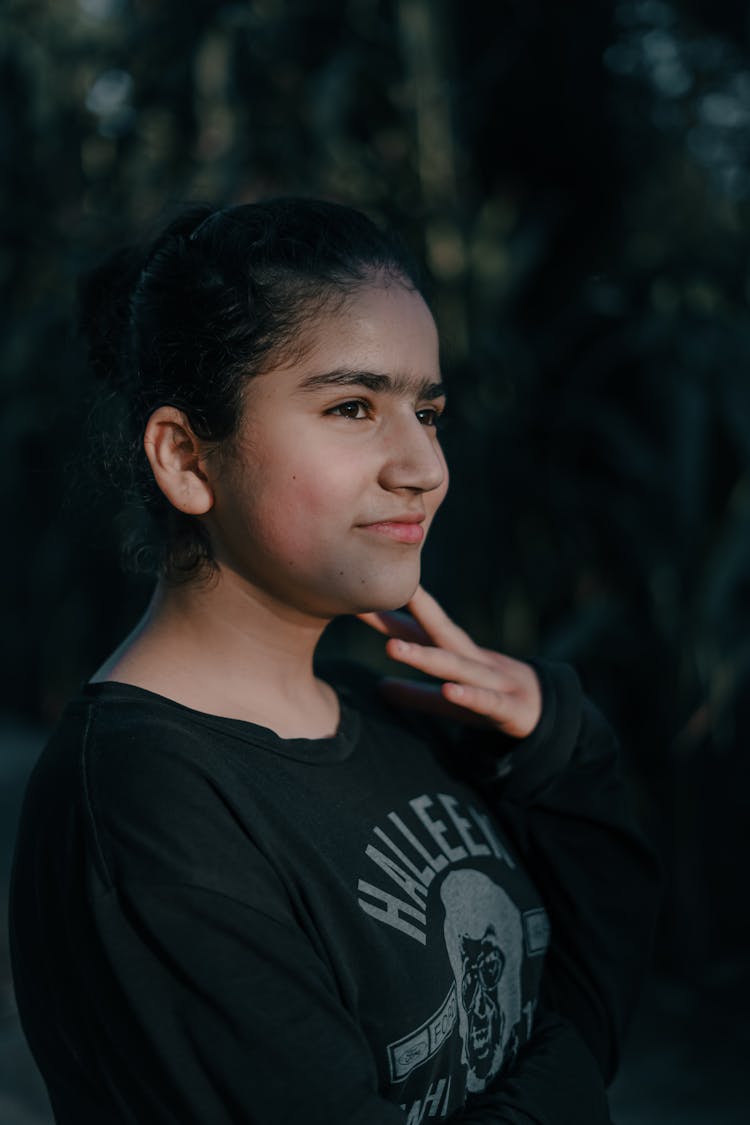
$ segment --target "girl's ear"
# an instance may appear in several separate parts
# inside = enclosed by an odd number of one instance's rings
[[[207,475],[203,444],[196,436],[185,413],[177,408],[165,405],[156,409],[149,418],[143,437],[144,449],[158,486],[174,508],[188,515],[203,515],[210,510],[214,502],[214,494]]]

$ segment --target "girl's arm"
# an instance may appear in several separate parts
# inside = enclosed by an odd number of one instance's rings
[[[461,721],[463,733],[454,749],[513,838],[547,908],[553,926],[542,989],[542,1002],[576,1028],[608,1082],[613,1076],[629,1015],[638,993],[650,951],[660,883],[658,867],[633,818],[618,770],[617,740],[598,710],[584,697],[577,676],[570,666],[537,661],[529,664],[477,646],[421,588],[409,604],[412,618],[401,614],[365,614],[362,619],[389,637],[386,651],[393,658],[443,681],[435,685],[396,680],[385,686],[394,702]]]
[[[544,701],[542,716],[533,733],[502,754],[490,759],[487,734],[478,739],[465,736],[467,751],[477,750],[473,765],[484,793],[521,852],[550,917],[552,930],[542,987],[542,1002],[574,1024],[596,1059],[607,1082],[614,1076],[624,1036],[648,964],[660,894],[660,870],[632,815],[627,791],[618,772],[618,742],[600,712],[584,697],[577,676],[571,667],[538,661],[533,663],[539,677]]]

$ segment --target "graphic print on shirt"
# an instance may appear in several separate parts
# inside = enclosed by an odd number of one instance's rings
[[[458,1006],[459,1028],[463,1046],[462,1060],[467,1066],[467,1089],[474,1092],[483,1090],[492,1076],[499,1070],[504,1058],[514,1059],[518,1044],[517,1028],[522,1016],[521,970],[523,947],[523,930],[520,912],[505,891],[481,872],[465,868],[448,874],[440,887],[440,896],[445,908],[444,930],[447,952],[453,969],[460,1001]]]
[[[482,1091],[501,1068],[514,1060],[523,1027],[525,1039],[530,1033],[534,1004],[522,1000],[522,968],[524,957],[542,956],[550,939],[547,913],[538,907],[522,912],[506,891],[486,873],[470,865],[473,858],[497,861],[510,872],[517,867],[489,817],[475,807],[447,794],[417,796],[408,803],[408,812],[388,812],[388,827],[372,829],[377,842],[364,848],[370,872],[374,863],[379,873],[358,880],[359,906],[367,914],[423,946],[428,942],[428,911],[440,909],[441,935],[454,981],[436,1008],[427,1012],[423,1022],[386,1047],[391,1084],[404,1083],[415,1070],[436,1054],[457,1030],[461,1041],[461,1060],[466,1068],[466,1089],[472,1092]],[[448,1098],[429,1097],[426,1092],[421,1102],[402,1106],[416,1122],[426,1115],[444,1116],[448,1111]]]
[[[464,815],[457,799],[447,794],[438,794],[437,799],[442,805],[461,843],[450,844],[448,825],[429,811],[436,803],[427,794],[417,797],[408,802],[414,816],[412,828],[395,811],[387,814],[391,823],[388,833],[378,826],[373,829],[374,835],[388,848],[388,853],[369,843],[365,853],[401,889],[402,895],[396,895],[389,889],[383,889],[362,878],[358,883],[360,908],[377,919],[401,931],[422,945],[426,944],[426,903],[428,890],[436,876],[450,865],[465,861],[469,857],[488,857],[493,855],[515,869],[515,863],[499,838],[489,817],[472,806],[467,807],[468,817]]]

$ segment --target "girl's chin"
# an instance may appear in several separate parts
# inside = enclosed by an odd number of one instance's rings
[[[392,583],[390,589],[379,589],[363,590],[361,602],[359,598],[357,608],[350,611],[354,613],[369,612],[386,612],[400,609],[410,601],[419,586],[419,574],[415,579],[407,583]]]
[[[282,606],[322,619],[328,619],[365,612],[380,612],[391,611],[402,607],[411,599],[419,585],[421,569],[417,558],[408,565],[385,565],[377,569],[357,568],[323,576],[298,575],[281,583],[260,581],[254,576],[245,575],[246,581],[266,599],[270,597]]]

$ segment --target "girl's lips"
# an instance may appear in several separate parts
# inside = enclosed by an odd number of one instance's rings
[[[361,526],[363,530],[370,531],[403,543],[417,544],[422,542],[425,532],[421,523],[414,522],[384,521]]]

